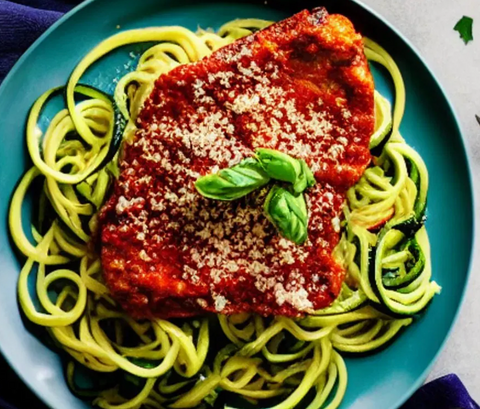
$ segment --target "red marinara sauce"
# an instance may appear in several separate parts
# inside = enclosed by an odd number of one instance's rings
[[[223,48],[198,62],[181,66],[159,77],[138,119],[138,131],[133,142],[125,145],[120,166],[121,174],[108,201],[100,214],[101,228],[102,260],[105,279],[115,299],[134,317],[187,317],[209,312],[227,314],[253,312],[263,315],[300,316],[328,306],[339,295],[345,272],[331,255],[338,242],[346,190],[358,181],[371,159],[368,147],[374,124],[373,80],[363,51],[362,39],[346,17],[329,14],[322,7],[311,11],[304,11]],[[268,188],[262,189],[236,201],[224,202],[206,199],[196,192],[194,184],[199,177],[234,165],[251,156],[257,147],[272,148],[306,160],[318,183],[306,193],[309,215],[308,241],[301,247],[281,237],[263,214],[263,204]]]

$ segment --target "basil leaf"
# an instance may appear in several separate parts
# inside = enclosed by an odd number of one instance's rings
[[[293,185],[293,190],[297,195],[303,192],[306,188],[314,186],[316,183],[313,173],[304,160],[299,160],[301,167],[301,172],[297,179]]]
[[[212,174],[201,177],[196,181],[195,186],[198,192],[205,197],[212,199],[228,201],[235,200],[242,197],[263,186],[270,182],[270,178],[259,163],[253,158],[248,158],[231,168],[223,169],[217,174]]]
[[[272,178],[277,180],[291,183],[295,183],[302,170],[300,162],[286,154],[272,149],[262,148],[258,148],[255,152],[258,160],[267,174]]]
[[[473,40],[473,20],[472,18],[467,16],[463,16],[456,24],[453,29],[458,32],[463,40],[465,44],[467,44],[471,41]]]
[[[270,222],[274,225],[281,235],[297,244],[302,244],[306,241],[308,233],[308,214],[305,199],[303,195],[294,196],[291,192],[275,184],[270,191],[265,201],[264,208],[265,213]]]
[[[311,187],[316,183],[312,172],[304,160],[299,160],[292,157],[287,154],[275,150],[264,148],[258,148],[255,152],[258,160],[267,174],[273,179],[293,184],[293,190],[297,195],[303,192],[307,187]]]

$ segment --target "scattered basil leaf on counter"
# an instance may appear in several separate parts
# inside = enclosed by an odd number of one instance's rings
[[[302,193],[306,188],[314,185],[315,181],[313,174],[305,161],[296,159],[287,154],[272,149],[262,148],[257,148],[255,153],[258,160],[267,174],[273,179],[293,184],[293,189],[296,194]]]
[[[248,158],[231,168],[223,169],[216,174],[212,174],[201,177],[196,181],[195,186],[198,192],[205,197],[218,200],[226,201],[230,201],[238,199],[269,183],[270,178],[255,158]]]
[[[305,199],[303,194],[296,196],[286,189],[275,184],[271,189],[265,201],[264,207],[264,211],[268,219],[276,228],[283,237],[297,244],[302,244],[307,240],[308,226],[308,214]]]
[[[464,40],[465,44],[473,40],[473,19],[467,16],[463,16],[456,24],[454,28],[454,30],[459,32],[461,38]]]

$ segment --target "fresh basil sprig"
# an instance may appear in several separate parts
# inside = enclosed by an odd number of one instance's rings
[[[303,193],[305,189],[309,187],[313,187],[316,183],[313,173],[304,160],[300,160],[302,171],[296,181],[293,185],[293,189],[295,193],[300,194],[298,193]]]
[[[230,201],[238,199],[269,183],[270,178],[258,161],[253,158],[248,158],[231,168],[221,170],[216,174],[212,174],[201,177],[196,181],[195,186],[198,192],[205,197],[218,200],[226,201]]]
[[[218,174],[211,174],[199,178],[195,185],[198,192],[205,197],[218,200],[229,201],[238,199],[269,183],[271,179],[285,183],[273,185],[264,203],[264,211],[270,222],[274,225],[281,235],[297,244],[302,244],[306,241],[308,233],[308,212],[303,192],[309,187],[314,186],[316,182],[312,172],[304,160],[295,159],[287,154],[275,150],[264,148],[258,148],[255,152],[255,157],[246,159],[231,168],[221,170]]]
[[[311,187],[316,183],[312,172],[304,160],[299,160],[292,157],[287,154],[272,149],[262,148],[257,148],[255,153],[258,160],[267,174],[273,179],[293,184],[293,190],[297,195],[303,192],[307,187]]]
[[[282,186],[274,185],[271,189],[264,203],[264,210],[266,215],[270,222],[274,225],[281,235],[297,244],[302,244],[306,241],[308,232],[308,216],[306,202],[303,194],[296,196]]]

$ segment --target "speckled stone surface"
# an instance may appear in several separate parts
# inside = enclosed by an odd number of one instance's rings
[[[480,212],[480,183],[476,180],[480,175],[480,127],[475,118],[475,114],[480,115],[480,4],[478,0],[362,0],[396,26],[417,48],[430,66],[445,89],[456,110],[461,122],[471,162],[475,187],[477,221],[476,226],[477,238],[480,225],[478,216]],[[480,400],[480,253],[476,252],[465,301],[458,320],[444,350],[429,376],[429,380],[451,372],[458,374],[476,400]],[[474,18],[474,41],[465,46],[457,32],[453,30],[454,25],[464,15]]]

